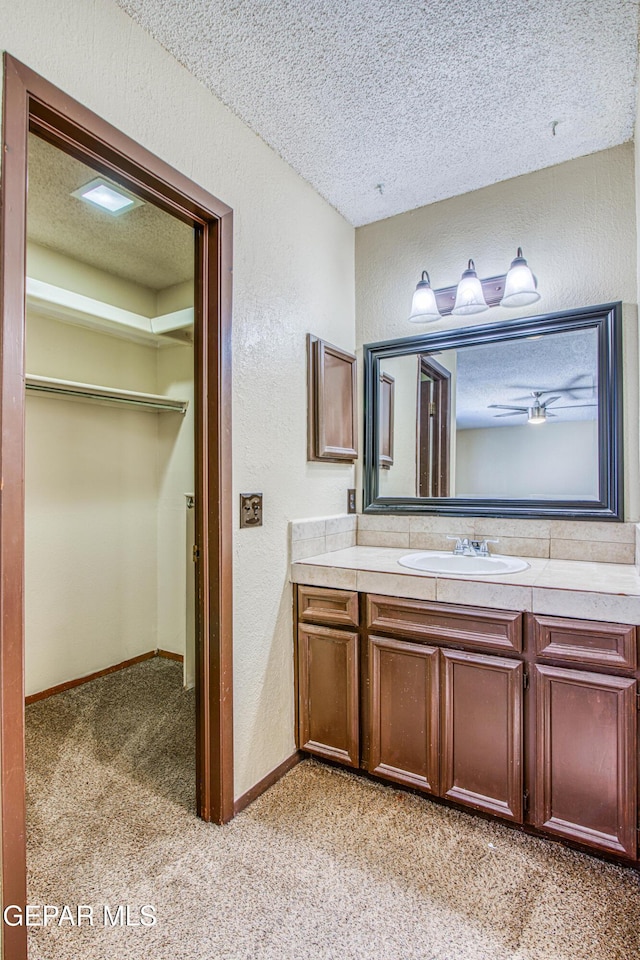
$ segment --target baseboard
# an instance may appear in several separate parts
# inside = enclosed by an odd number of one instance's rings
[[[31,695],[25,696],[25,705],[29,705],[35,702],[66,691],[70,689],[118,671],[124,668],[155,657],[157,651],[150,651],[135,657],[76,679],[70,680]]]
[[[236,815],[245,809],[279,780],[290,770],[306,757],[302,751],[297,750],[234,802],[234,815]]]
[[[169,659],[180,663],[184,663],[184,656],[180,654],[169,651],[158,649],[156,652],[156,656],[163,658]]]
[[[182,655],[158,649],[137,656],[127,660],[76,679],[70,680],[25,697],[25,706],[100,678],[135,664],[157,657],[161,657],[182,663],[184,659]]]

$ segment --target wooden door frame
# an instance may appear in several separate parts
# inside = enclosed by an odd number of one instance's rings
[[[450,448],[451,372],[429,355],[419,356],[418,371],[417,400],[417,496],[448,497],[450,485]],[[423,374],[431,381],[435,394],[436,414],[432,425],[429,411],[425,411],[424,390],[422,378]],[[424,461],[428,463],[431,490],[423,492],[422,476]],[[429,436],[434,433],[433,451],[428,449],[430,445]]]
[[[205,820],[224,823],[233,817],[231,419],[231,314],[232,212],[230,208],[14,58],[4,54],[3,137],[0,238],[0,796],[3,904],[24,906],[26,899],[24,700],[24,384],[27,153],[30,130],[195,228],[196,246],[194,366],[195,394],[195,468],[197,563],[196,757],[198,814]],[[2,923],[3,954],[13,960],[26,960],[26,927],[9,927]]]

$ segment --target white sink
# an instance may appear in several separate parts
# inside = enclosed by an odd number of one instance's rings
[[[450,552],[441,552],[427,551],[404,556],[397,561],[402,565],[413,569],[437,574],[472,575],[496,575],[517,573],[528,568],[529,564],[521,559],[507,556],[493,555],[485,557],[477,556],[456,555]]]

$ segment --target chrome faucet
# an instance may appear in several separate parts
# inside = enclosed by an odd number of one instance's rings
[[[453,555],[488,557],[490,554],[488,545],[492,543],[499,543],[499,540],[492,539],[472,540],[467,537],[461,538],[454,536],[447,536],[447,539],[456,541],[453,551]]]

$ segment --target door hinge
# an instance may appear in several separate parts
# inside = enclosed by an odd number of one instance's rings
[[[195,562],[199,559],[200,555],[199,547],[197,545],[193,545],[192,552],[192,558],[193,562]]]
[[[432,402],[429,402],[429,416],[431,417],[435,417],[436,413],[436,404],[434,401],[430,401]]]
[[[524,813],[528,812],[529,806],[529,791],[525,789],[523,793],[523,811]]]
[[[523,671],[523,689],[526,690],[529,688],[529,674],[526,669],[524,670]]]

